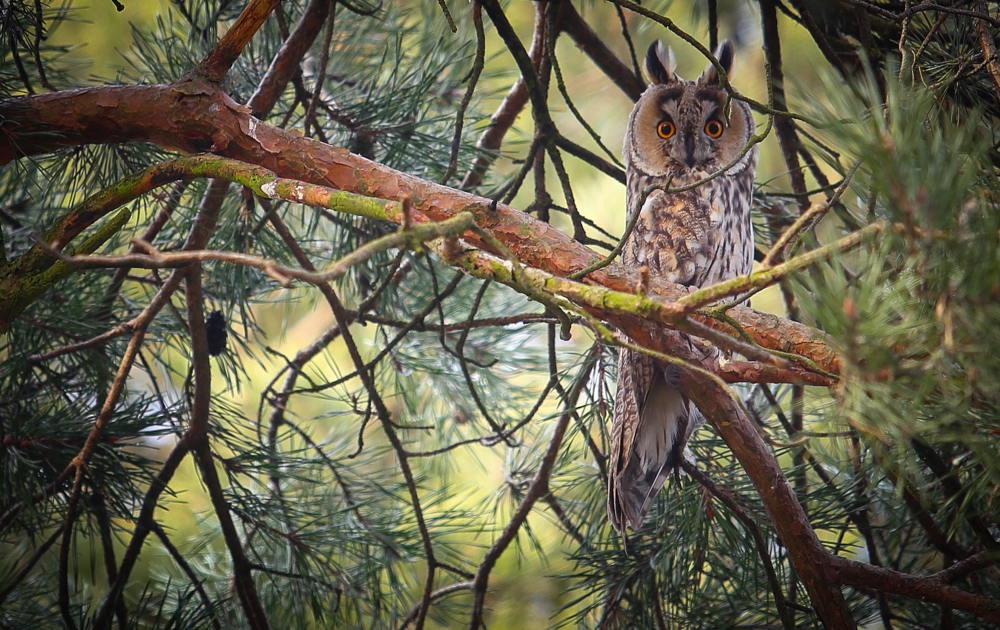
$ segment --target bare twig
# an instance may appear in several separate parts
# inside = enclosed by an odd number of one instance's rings
[[[94,618],[94,628],[104,628],[108,624],[111,611],[115,607],[141,551],[147,535],[157,527],[154,515],[159,498],[166,488],[180,464],[190,451],[192,442],[190,435],[186,435],[173,448],[156,475],[152,480],[141,505],[134,532],[120,564],[117,578],[109,586]]]
[[[1000,559],[996,551],[984,551],[955,563],[948,567],[928,577],[944,583],[951,583],[983,569],[996,565]]]
[[[185,574],[191,582],[202,601],[203,605],[208,613],[214,630],[221,630],[221,625],[218,618],[213,604],[204,588],[202,582],[179,550],[170,540],[166,533],[158,522],[152,521],[152,528],[155,533],[169,554]]]
[[[647,87],[639,75],[618,58],[616,54],[608,47],[597,33],[591,28],[570,3],[564,3],[562,29],[573,39],[576,44],[608,77],[617,86],[633,101],[637,101]]]
[[[457,236],[474,226],[471,214],[466,213],[441,223],[425,223],[378,238],[365,244],[321,271],[309,271],[279,264],[272,260],[245,254],[212,250],[190,250],[178,252],[162,252],[137,239],[133,241],[145,254],[65,256],[43,243],[42,248],[54,257],[76,266],[88,268],[119,267],[164,268],[175,268],[207,261],[225,262],[260,269],[284,286],[289,286],[292,278],[317,285],[331,282],[343,277],[351,268],[364,262],[379,252],[403,246],[416,247],[422,242],[448,236]],[[91,340],[83,343],[98,345]]]
[[[975,18],[1000,29],[1000,20],[994,18],[987,13],[979,11],[974,11],[957,7],[942,5],[931,2],[925,2],[912,6],[908,9],[897,14],[864,0],[846,0],[851,4],[865,9],[865,10],[897,23],[901,23],[919,12],[936,11]]]
[[[2,604],[6,599],[29,574],[34,567],[62,534],[62,528],[56,528],[49,537],[36,548],[34,553],[23,562],[21,570],[12,578],[2,592],[0,590],[0,604]]]
[[[779,265],[728,281],[694,291],[687,296],[678,300],[677,305],[683,313],[692,313],[700,308],[728,297],[739,295],[751,290],[769,286],[785,278],[790,274],[808,267],[837,253],[847,251],[859,245],[867,239],[883,231],[886,226],[884,222],[877,222],[827,245],[797,256]]]
[[[770,70],[769,81],[773,96],[773,108],[784,113],[787,109],[783,80],[783,73],[776,10],[776,0],[760,0],[764,49]],[[796,133],[794,123],[791,119],[779,116],[775,121],[775,129],[782,155],[784,159],[791,182],[793,192],[799,195],[797,199],[801,212],[805,211],[809,204],[808,197],[803,193],[806,189],[805,179],[797,159],[799,142]]]
[[[300,72],[299,64],[321,30],[332,4],[329,0],[310,0],[301,18],[276,54],[247,104],[256,118],[265,119],[293,76]]]
[[[999,101],[1000,99],[1000,59],[998,56],[993,34],[987,26],[987,20],[977,16],[976,25],[977,32],[988,72],[993,82],[995,92]],[[989,16],[986,0],[977,0],[976,7],[979,13],[984,15]],[[992,25],[997,26],[996,22]]]
[[[191,338],[194,388],[189,433],[192,438],[195,460],[208,493],[233,564],[233,573],[237,594],[249,624],[255,630],[266,630],[270,627],[254,583],[250,563],[230,513],[230,507],[221,486],[208,437],[208,427],[211,392],[211,369],[202,303],[201,278],[201,265],[195,264],[188,268],[186,280],[186,298],[189,328]]]
[[[112,534],[110,516],[107,509],[107,503],[103,491],[95,484],[95,490],[91,496],[94,503],[94,516],[98,523],[98,528],[103,554],[106,574],[109,582],[114,582],[117,577],[117,563],[115,559],[114,544],[114,539]],[[128,617],[127,610],[124,600],[118,600],[115,611],[119,627],[128,628]]]
[[[327,66],[329,62],[329,54],[335,25],[336,3],[331,1],[327,15],[327,29],[321,50],[319,67],[314,79],[315,83],[304,114],[304,127],[305,135],[309,136],[310,124],[318,135],[322,134],[321,127],[315,118],[315,111],[323,89],[323,84],[326,78]]]
[[[773,244],[761,263],[761,267],[766,268],[772,267],[774,263],[782,259],[794,239],[811,224],[818,222],[838,201],[849,185],[855,173],[862,162],[858,160],[847,173],[837,189],[825,203],[813,205],[798,218]]]
[[[460,188],[468,190],[477,186],[494,158],[490,154],[494,154],[500,149],[505,136],[528,101],[528,89],[523,74],[513,84],[507,95],[491,118],[489,125],[478,140],[476,146],[485,153],[476,158],[460,184]],[[540,63],[542,53],[545,43],[544,35],[545,23],[544,7],[539,2],[536,6],[535,24],[530,48],[528,54],[532,67],[537,68]]]
[[[828,575],[840,584],[873,589],[892,594],[913,598],[972,613],[996,623],[1000,623],[1000,600],[970,593],[949,585],[933,576],[922,577],[905,574],[882,567],[878,567],[831,555],[827,567]]]
[[[279,4],[280,0],[251,0],[237,19],[199,65],[195,72],[203,76],[210,81],[218,83],[222,81],[237,58],[253,36],[261,27],[274,8]]]
[[[471,590],[474,582],[468,581],[451,584],[436,590],[431,595],[429,600],[433,603],[449,595],[466,590]],[[421,613],[423,601],[414,606],[399,626],[399,630],[405,630]]]
[[[339,328],[358,376],[367,391],[370,401],[375,407],[378,417],[394,451],[397,455],[410,497],[425,553],[427,565],[427,572],[421,606],[416,619],[416,630],[422,630],[431,600],[435,571],[437,567],[432,540],[424,518],[415,481],[406,452],[396,433],[389,411],[379,393],[369,370],[361,356],[356,343],[348,328],[349,315],[332,289],[325,294]]]
[[[73,494],[77,494],[77,490],[81,482],[83,465],[87,462],[111,417],[129,372],[141,347],[146,329],[180,285],[186,274],[186,270],[180,269],[174,271],[157,294],[140,315],[130,342],[100,413],[82,449],[65,471],[76,469],[77,473]],[[104,600],[95,617],[95,627],[102,628],[108,621],[111,609],[115,607],[153,522],[153,516],[159,496],[171,479],[176,468],[192,447],[194,438],[182,438],[161,469],[160,473],[149,486],[132,539],[119,568],[118,578],[109,588]],[[203,247],[215,228],[223,199],[229,187],[228,182],[216,180],[210,184],[182,249],[194,249]]]
[[[456,171],[459,150],[461,145],[465,113],[470,103],[485,63],[485,35],[482,18],[482,7],[478,2],[474,2],[472,12],[477,41],[476,50],[472,69],[468,79],[468,86],[456,114],[455,130],[452,141],[450,159],[445,173],[440,180],[442,184],[447,184]],[[443,7],[445,0],[441,0]]]

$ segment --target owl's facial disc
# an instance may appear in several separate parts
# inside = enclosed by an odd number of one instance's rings
[[[694,82],[676,80],[669,84],[655,84],[649,88],[637,104],[630,118],[630,132],[626,148],[631,162],[641,171],[647,173],[699,178],[724,166],[739,152],[753,128],[752,119],[741,106],[733,106],[729,117],[725,113],[727,94],[714,87],[704,87]]]
[[[725,125],[718,113],[718,108],[714,99],[691,98],[690,94],[674,94],[667,91],[659,102],[659,114],[661,118],[656,124],[657,137],[662,141],[660,149],[666,157],[690,170],[698,169],[703,170],[704,166],[718,154],[715,144],[725,134]],[[667,128],[673,131],[667,135],[662,132]]]

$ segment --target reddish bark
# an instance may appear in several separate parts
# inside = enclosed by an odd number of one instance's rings
[[[262,119],[269,113],[293,76],[300,71],[300,63],[322,28],[325,22],[332,3],[328,0],[311,0],[302,17],[273,59],[266,73],[248,102],[255,116]]]
[[[196,70],[209,80],[216,82],[221,82],[252,37],[262,26],[264,22],[281,0],[251,0],[236,20],[201,63]]]
[[[0,166],[16,158],[51,152],[62,147],[96,143],[148,141],[185,153],[209,151],[268,168],[283,177],[293,178],[383,199],[397,199],[408,193],[415,208],[434,220],[445,220],[464,210],[472,212],[478,224],[493,233],[524,263],[563,277],[584,268],[600,259],[596,253],[551,226],[508,206],[405,174],[345,151],[265,124],[250,115],[249,109],[207,86],[188,80],[172,85],[125,87],[116,86],[66,91],[0,102],[0,128],[10,141],[0,145]],[[762,347],[803,355],[828,372],[838,372],[836,353],[823,333],[798,323],[743,307],[734,307],[729,313]],[[633,291],[639,279],[636,273],[623,265],[613,264],[588,276],[586,281],[620,291]],[[671,300],[687,294],[685,288],[652,278],[649,283],[649,293]],[[729,326],[706,317],[703,322],[724,332],[733,333]]]
[[[886,568],[858,562],[831,555],[823,566],[827,580],[835,583],[879,590],[883,592],[901,595],[941,605],[945,607],[967,611],[1000,624],[1000,603],[995,599],[970,593],[949,585],[935,576],[923,577],[902,573]]]

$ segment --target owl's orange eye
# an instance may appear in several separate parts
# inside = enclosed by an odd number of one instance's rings
[[[657,129],[658,136],[664,139],[668,139],[674,135],[676,131],[675,125],[671,122],[666,119],[658,124]]]
[[[709,136],[713,138],[717,138],[721,136],[723,131],[723,127],[721,123],[717,120],[713,120],[708,121],[705,127],[705,133]]]

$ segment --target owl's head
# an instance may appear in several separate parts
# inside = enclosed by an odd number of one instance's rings
[[[715,67],[710,62],[696,81],[686,81],[675,72],[676,64],[672,50],[658,40],[649,47],[645,59],[645,68],[651,83],[633,108],[625,140],[624,155],[626,164],[646,174],[702,177],[726,165],[740,152],[753,133],[754,123],[749,107],[741,101],[733,100],[729,120],[725,112],[727,93],[719,87],[719,78]],[[716,50],[715,56],[730,78],[735,55],[734,45],[726,39]]]

